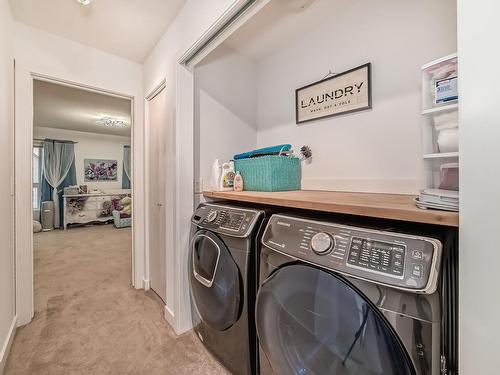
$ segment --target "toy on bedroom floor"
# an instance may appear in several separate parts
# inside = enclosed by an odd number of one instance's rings
[[[132,212],[132,199],[129,197],[125,197],[115,203],[115,209],[112,213],[115,227],[119,228],[130,227],[132,224],[132,220],[131,216]]]

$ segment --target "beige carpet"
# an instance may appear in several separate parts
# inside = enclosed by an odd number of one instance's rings
[[[70,228],[66,231],[59,230],[51,232],[35,234],[34,248],[35,316],[30,324],[18,329],[5,370],[6,375],[25,374],[47,375],[72,374],[226,374],[205,350],[191,331],[178,338],[163,318],[161,302],[152,291],[135,290],[131,286],[131,229],[116,229],[111,224],[91,227]]]

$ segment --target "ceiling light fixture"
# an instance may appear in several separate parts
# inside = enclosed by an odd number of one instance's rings
[[[109,117],[103,117],[96,120],[95,119],[95,123],[101,126],[110,127],[115,127],[119,128],[126,127],[129,125],[126,121],[115,118]]]
[[[76,0],[78,3],[84,6],[86,6],[90,4],[93,0]]]

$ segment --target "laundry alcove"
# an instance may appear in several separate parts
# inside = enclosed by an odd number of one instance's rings
[[[299,6],[295,2],[272,0],[194,67],[195,95],[195,176],[199,192],[210,189],[211,166],[214,160],[228,161],[237,153],[274,144],[291,143],[297,153],[301,145],[309,145],[313,151],[313,161],[302,168],[302,189],[319,190],[414,194],[425,185],[425,163],[422,158],[421,89],[421,67],[424,63],[456,51],[456,0],[407,2],[384,0],[375,3],[368,1],[324,0],[308,1]],[[372,64],[372,109],[318,120],[298,125],[295,121],[295,89],[320,80],[330,72],[339,73],[369,62]]]

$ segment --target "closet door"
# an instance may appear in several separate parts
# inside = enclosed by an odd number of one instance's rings
[[[166,209],[165,205],[166,195],[166,181],[165,177],[167,172],[166,157],[167,153],[166,144],[167,146],[166,134],[167,130],[166,111],[166,91],[164,87],[153,97],[149,99],[148,114],[148,125],[149,135],[148,139],[149,177],[149,197],[148,201],[149,211],[149,223],[148,227],[149,245],[149,257],[150,277],[151,287],[162,300],[166,303]]]

